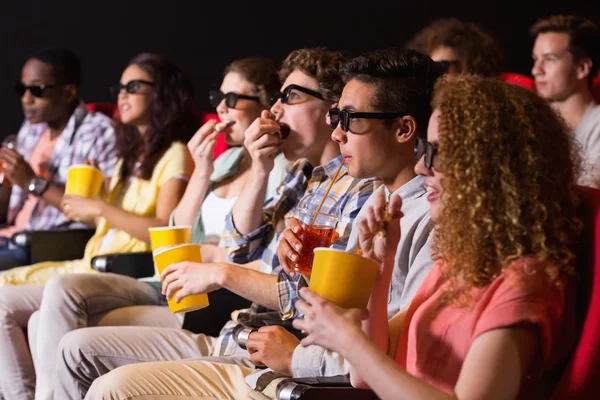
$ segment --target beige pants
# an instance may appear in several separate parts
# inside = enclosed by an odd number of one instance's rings
[[[275,391],[279,379],[272,382],[261,392],[256,391],[246,384],[245,377],[256,371],[250,368],[232,364],[224,364],[205,361],[182,361],[178,362],[157,362],[138,364],[121,367],[99,378],[94,382],[87,395],[85,400],[100,399],[104,400],[149,399],[156,399],[165,400],[186,398],[232,400],[250,399],[255,400],[275,399]]]

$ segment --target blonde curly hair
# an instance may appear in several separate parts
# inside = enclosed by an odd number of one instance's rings
[[[443,208],[438,219],[434,244],[434,257],[445,261],[443,275],[450,280],[449,299],[457,300],[459,291],[467,293],[469,288],[486,286],[514,261],[533,254],[539,261],[550,261],[546,271],[554,281],[563,273],[574,274],[575,247],[583,223],[575,216],[578,199],[574,188],[577,160],[566,125],[544,100],[522,88],[504,83],[498,79],[473,76],[464,76],[451,80],[442,79],[437,83],[432,106],[440,110],[438,160],[443,176]]]

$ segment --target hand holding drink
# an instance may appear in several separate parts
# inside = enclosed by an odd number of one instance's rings
[[[23,189],[27,190],[31,181],[36,175],[29,163],[24,159],[22,155],[17,152],[15,148],[16,142],[16,136],[9,136],[3,141],[3,145],[0,149],[0,169],[3,174],[3,181],[6,181],[6,178],[10,179],[10,183],[18,186]]]
[[[278,257],[283,268],[290,276],[294,276],[296,272],[306,275],[311,275],[314,256],[313,249],[320,247],[328,247],[336,241],[339,236],[335,230],[339,218],[340,212],[337,207],[335,198],[329,196],[332,187],[340,173],[344,163],[343,161],[338,168],[319,204],[315,209],[314,193],[310,193],[301,200],[296,211],[296,218],[288,219],[288,228],[284,231],[278,247]],[[328,212],[322,212],[325,202],[331,203],[325,208]]]
[[[16,146],[16,142],[17,136],[15,135],[8,135],[2,142],[2,147],[5,147],[11,150],[14,150]],[[0,185],[12,186],[12,183],[5,174],[4,168],[6,168],[6,164],[2,161],[0,161]]]
[[[317,223],[312,225],[310,223],[316,211],[306,210],[297,210],[298,219],[294,218],[290,219],[290,225],[293,225],[296,232],[292,230],[288,230],[288,235],[294,244],[292,249],[288,249],[287,254],[291,255],[291,262],[286,260],[287,270],[307,275],[311,274],[314,256],[313,249],[320,247],[328,247],[336,241],[339,236],[335,230],[339,217],[327,214],[319,214],[317,217]],[[284,245],[290,246],[288,240]]]

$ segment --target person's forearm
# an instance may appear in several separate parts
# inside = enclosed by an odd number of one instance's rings
[[[62,205],[61,205],[64,193],[64,187],[53,183],[49,183],[48,187],[42,195],[43,200],[51,205],[60,210],[62,209]]]
[[[168,220],[164,220],[157,218],[145,217],[131,213],[109,203],[103,201],[101,204],[101,208],[100,215],[107,220],[110,224],[116,228],[126,232],[135,237],[147,243],[150,243],[148,228],[164,226],[168,224]]]
[[[236,229],[240,234],[245,235],[255,230],[261,226],[263,222],[263,207],[265,200],[269,174],[267,173],[251,170],[248,178],[241,193],[232,210],[233,221]]]
[[[224,263],[221,272],[219,280],[219,285],[247,299],[271,309],[278,310],[279,306],[277,284],[277,276],[256,271],[239,265]]]
[[[370,387],[380,399],[407,400],[447,400],[456,399],[456,397],[448,394],[432,386],[409,374],[384,353],[379,350],[364,334],[357,330],[354,334],[344,335],[348,337],[344,346],[343,354],[352,365],[351,380],[354,387]]]
[[[227,259],[227,254],[226,249],[210,244],[202,244],[201,249],[202,261],[208,263],[221,262],[225,262]]]
[[[384,265],[377,277],[368,306],[369,318],[362,322],[362,330],[381,351],[387,354],[389,345],[389,330],[387,309],[388,305],[389,291],[392,275],[395,254],[384,259]]]
[[[205,171],[200,171],[196,168],[191,176],[189,183],[181,200],[174,211],[174,221],[176,225],[193,225],[196,221],[197,215],[207,194],[210,181],[210,175],[207,175]]]

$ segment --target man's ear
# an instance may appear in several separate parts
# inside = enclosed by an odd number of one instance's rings
[[[73,102],[77,97],[78,99],[78,89],[77,85],[73,84],[67,84],[62,87],[64,96],[66,97],[68,103],[69,103]]]
[[[591,59],[586,57],[577,61],[576,72],[578,80],[579,79],[585,79],[587,80],[589,75],[591,74],[592,66],[593,68],[593,63]]]
[[[417,123],[414,117],[407,115],[397,119],[394,123],[396,126],[396,138],[399,143],[406,143],[413,139],[412,138],[416,136],[417,128]]]

